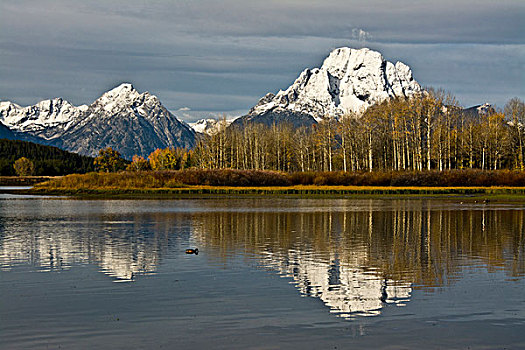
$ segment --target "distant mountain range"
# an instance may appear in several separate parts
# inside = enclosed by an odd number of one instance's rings
[[[90,105],[75,106],[60,98],[42,101],[33,106],[21,107],[11,102],[0,102],[0,122],[9,129],[8,138],[24,139],[44,144],[53,145],[69,151],[91,156],[95,156],[101,148],[111,147],[117,150],[125,157],[129,159],[135,154],[146,156],[156,148],[175,147],[192,147],[195,142],[195,132],[185,123],[178,119],[164,107],[157,97],[147,92],[139,93],[131,84],[125,83],[105,93]],[[0,133],[4,133],[4,128],[0,128]]]
[[[104,94],[90,105],[75,106],[61,98],[42,101],[33,106],[23,107],[11,102],[0,102],[0,138],[18,139],[56,146],[66,150],[90,156],[96,156],[99,150],[106,147],[112,147],[129,159],[135,154],[146,156],[156,148],[175,147],[193,147],[198,134],[213,135],[224,125],[215,119],[203,119],[191,124],[187,124],[168,111],[157,97],[147,92],[139,93],[130,83],[124,83]],[[312,125],[325,118],[336,118],[350,112],[359,113],[376,103],[392,97],[408,97],[423,90],[418,82],[414,80],[410,68],[402,62],[393,63],[386,61],[379,52],[364,48],[359,50],[344,47],[333,50],[325,60],[320,68],[305,69],[290,87],[276,94],[270,93],[265,96],[246,114],[233,121],[233,125],[241,126],[247,123],[260,123],[268,125],[286,123],[299,127]],[[227,120],[225,127],[232,122]]]
[[[206,119],[201,119],[195,122],[187,124],[198,134],[213,135],[217,133],[222,129],[228,127],[232,122],[232,120],[221,120],[210,118]]]

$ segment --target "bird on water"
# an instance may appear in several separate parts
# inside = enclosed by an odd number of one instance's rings
[[[197,255],[198,253],[198,249],[196,248],[194,249],[186,249],[186,254],[193,254]]]

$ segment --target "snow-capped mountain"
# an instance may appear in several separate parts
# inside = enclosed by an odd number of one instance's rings
[[[112,147],[129,159],[135,154],[146,156],[157,148],[174,147],[192,147],[195,142],[195,132],[186,124],[179,120],[165,108],[157,97],[147,92],[139,93],[130,83],[125,83],[105,93],[89,106],[84,105],[77,107],[60,98],[42,101],[33,106],[22,107],[10,102],[0,102],[0,121],[19,135],[29,135],[37,138],[38,142],[54,145],[69,151],[92,156],[97,155],[99,150],[106,147]]]
[[[402,62],[393,63],[386,61],[380,53],[367,48],[357,49],[342,47],[331,52],[320,68],[308,69],[304,70],[291,86],[275,95],[271,93],[266,95],[250,110],[248,114],[235,123],[254,121],[263,123],[286,120],[294,124],[307,125],[324,118],[337,117],[351,112],[360,113],[370,106],[387,98],[400,97],[406,97],[421,91],[421,87],[413,78],[410,68]]]
[[[76,123],[81,117],[83,113],[87,110],[88,106],[84,105],[76,107],[61,98],[57,98],[42,101],[33,106],[23,107],[11,102],[0,102],[0,121],[12,130],[19,132],[26,132],[33,136],[41,137],[46,140],[50,140],[58,137]]]
[[[213,135],[217,133],[224,128],[229,126],[232,122],[232,120],[219,120],[210,118],[206,119],[201,119],[188,125],[196,132],[200,134]]]
[[[463,109],[463,114],[474,118],[478,118],[481,116],[488,115],[496,112],[495,108],[489,103],[485,103],[481,105],[478,105]]]
[[[111,147],[117,150],[126,158],[131,158],[134,154],[146,156],[157,148],[174,147],[193,147],[195,140],[195,134],[193,130],[180,121],[163,106],[158,98],[148,92],[140,93],[129,83],[124,83],[104,94],[86,109],[81,120],[63,134],[60,138],[58,145],[70,151],[92,156],[97,154],[100,149],[107,147]]]

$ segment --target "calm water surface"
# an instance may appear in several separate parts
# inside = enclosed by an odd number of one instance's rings
[[[240,348],[272,349],[277,348],[323,349],[370,348],[525,348],[525,203],[478,203],[456,199],[400,200],[261,198],[162,200],[81,200],[38,198],[20,198],[15,195],[2,195],[0,201],[0,349],[60,348],[205,348],[225,349]],[[185,248],[199,247],[199,255],[186,255]]]

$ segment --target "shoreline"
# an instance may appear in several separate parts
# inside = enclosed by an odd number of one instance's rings
[[[400,187],[378,186],[318,186],[312,185],[304,186],[299,185],[295,186],[242,187],[220,186],[188,186],[172,188],[125,188],[111,187],[92,189],[94,188],[79,188],[75,189],[65,188],[49,188],[37,187],[29,189],[9,191],[11,193],[54,196],[65,196],[85,198],[101,198],[172,199],[185,197],[264,196],[322,197],[345,197],[349,196],[374,198],[384,196],[407,197],[413,198],[418,197],[488,197],[495,198],[502,197],[525,201],[525,187],[418,187],[412,186]]]
[[[0,176],[0,186],[31,186],[40,183],[48,181],[54,179],[60,178],[62,176]]]

